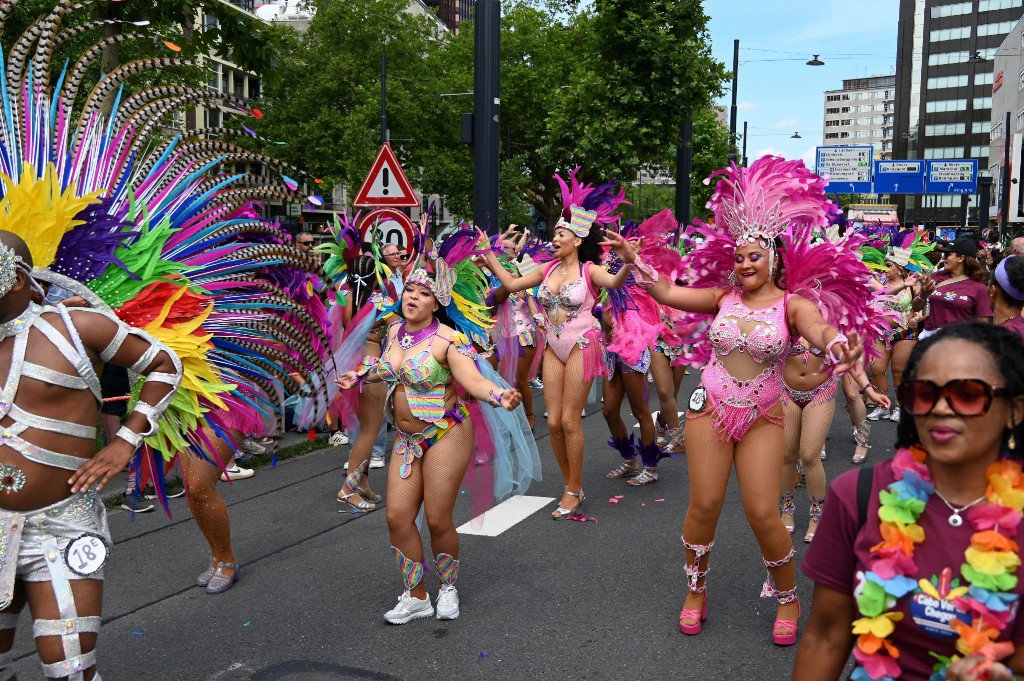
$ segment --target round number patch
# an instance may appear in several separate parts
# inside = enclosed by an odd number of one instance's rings
[[[698,386],[691,395],[689,399],[689,409],[695,412],[699,412],[703,410],[707,401],[707,394],[705,388],[702,386]]]
[[[106,540],[98,534],[84,533],[70,542],[64,552],[65,563],[74,573],[84,577],[90,576],[102,569],[109,555],[109,546]]]

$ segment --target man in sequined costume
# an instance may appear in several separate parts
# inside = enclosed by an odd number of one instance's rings
[[[102,568],[111,545],[103,503],[97,494],[128,462],[145,437],[150,435],[181,382],[181,363],[170,350],[145,333],[125,326],[110,314],[95,309],[37,305],[32,298],[40,290],[32,275],[32,257],[23,239],[11,233],[0,231],[0,448],[0,681],[13,678],[12,649],[18,616],[27,601],[34,617],[33,632],[45,676],[80,681],[101,678],[95,668],[95,647],[101,620],[103,585]],[[142,376],[146,379],[134,408],[112,442],[95,454],[95,428],[101,397],[97,370],[105,363],[127,368],[131,377]]]

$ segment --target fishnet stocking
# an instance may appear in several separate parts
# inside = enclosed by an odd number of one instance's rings
[[[628,399],[632,413],[639,422],[642,445],[654,443],[656,435],[653,420],[646,395],[646,375],[630,372],[616,371],[614,376],[604,380],[603,391],[604,398],[603,415],[609,428],[610,433],[614,439],[621,440],[628,438],[628,432],[621,415],[621,406],[624,396]]]
[[[545,399],[548,411],[548,421],[551,443],[568,491],[578,492],[581,488],[581,481],[584,453],[584,440],[582,428],[582,414],[592,382],[584,380],[583,354],[578,348],[574,348],[567,363],[562,365],[554,351],[549,348],[545,351],[544,364]]]
[[[796,484],[796,462],[801,461],[805,474],[807,495],[812,505],[824,499],[826,490],[826,477],[820,456],[834,416],[835,399],[821,404],[810,404],[802,408],[790,400],[784,406],[786,450],[786,454],[780,481],[781,494],[780,499],[787,497],[792,500]]]
[[[678,427],[679,423],[677,398],[678,390],[685,372],[685,367],[679,366],[672,366],[669,359],[663,353],[651,350],[651,371],[658,396],[659,407],[661,419],[670,430]]]
[[[529,345],[527,346],[522,346],[523,354],[518,360],[516,376],[517,388],[522,395],[522,404],[528,423],[532,429],[535,424],[535,418],[533,406],[534,397],[532,389],[529,383],[530,378],[529,371],[534,359],[537,350],[536,346]]]
[[[890,352],[883,342],[880,341],[875,343],[874,349],[878,356],[873,359],[870,366],[870,372],[871,380],[881,394],[888,394],[888,369],[890,357]]]
[[[918,341],[910,340],[898,341],[893,344],[891,360],[891,366],[894,384],[894,388],[898,389],[902,381],[902,376],[911,352]]]
[[[230,521],[228,510],[216,487],[220,479],[220,471],[217,467],[184,451],[178,456],[187,492],[187,502],[199,528],[209,544],[211,553],[215,560],[232,563],[236,562],[232,547]],[[225,465],[229,464],[233,456],[233,452],[228,444],[214,435],[211,431],[207,431],[206,435],[214,445],[217,456]],[[232,432],[233,436],[241,437],[238,433]]]
[[[453,509],[472,453],[473,427],[469,419],[455,425],[438,441],[426,451],[421,459],[414,460],[409,477],[403,479],[400,474],[401,462],[400,457],[393,455],[388,472],[388,499],[386,517],[392,546],[396,547],[410,560],[422,563],[424,556],[422,541],[416,521],[420,506],[424,507],[433,553],[447,553],[457,559],[459,554],[459,542],[453,519]],[[422,598],[426,588],[421,584],[412,590],[414,596]]]
[[[358,410],[359,430],[357,437],[351,448],[348,463],[349,477],[360,469],[371,457],[373,446],[380,432],[381,425],[385,417],[387,387],[383,382],[376,383],[365,383],[360,398]],[[356,491],[354,487],[347,489],[348,485],[343,484],[340,494]],[[364,486],[361,474],[355,485]]]
[[[739,443],[719,442],[712,417],[688,418],[686,423],[687,459],[690,481],[690,499],[684,526],[684,539],[690,545],[709,545],[713,539],[724,500],[729,476],[734,460],[745,514],[765,557],[773,561],[783,559],[792,549],[792,541],[778,514],[779,480],[785,449],[784,430],[762,418],[753,424]],[[780,590],[791,589],[795,584],[794,564],[790,562],[768,569]],[[686,608],[700,605],[702,598],[690,595],[687,600]],[[693,565],[697,558],[695,550],[687,549],[687,564]],[[706,554],[697,565],[702,573],[708,569]],[[780,413],[782,407],[776,407],[773,411]],[[698,579],[698,587],[704,585]]]
[[[856,427],[866,420],[867,412],[863,397],[860,393],[855,380],[848,372],[842,379],[842,385],[844,393],[846,397],[846,409],[850,417],[852,426]]]

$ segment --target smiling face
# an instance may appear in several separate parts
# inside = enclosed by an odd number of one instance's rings
[[[772,274],[770,270],[770,260],[771,246],[766,242],[760,240],[753,243],[749,243],[737,247],[734,257],[734,270],[737,282],[746,290],[755,290],[769,282]]]
[[[428,322],[439,307],[438,303],[431,290],[422,284],[412,283],[405,286],[402,296],[402,314],[407,322],[413,324]]]
[[[552,241],[555,257],[560,258],[568,257],[572,253],[578,250],[583,240],[566,227],[556,227]]]
[[[915,417],[915,425],[922,445],[935,460],[950,464],[966,463],[982,457],[994,457],[998,455],[1006,430],[1012,426],[1011,402],[1004,398],[994,397],[987,413],[979,416],[960,416],[953,412],[945,398],[940,397],[929,414]],[[955,379],[979,379],[993,388],[1005,388],[1006,382],[999,370],[996,358],[986,349],[975,343],[957,338],[936,342],[922,356],[914,379],[931,381],[940,387]]]

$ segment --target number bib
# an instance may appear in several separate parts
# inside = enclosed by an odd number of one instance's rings
[[[704,409],[707,401],[707,393],[705,388],[701,385],[696,388],[690,396],[688,406],[691,411],[699,413]]]
[[[65,563],[70,570],[79,576],[86,577],[93,575],[103,568],[109,555],[109,546],[106,540],[98,534],[90,533],[84,533],[69,543],[64,552]]]

